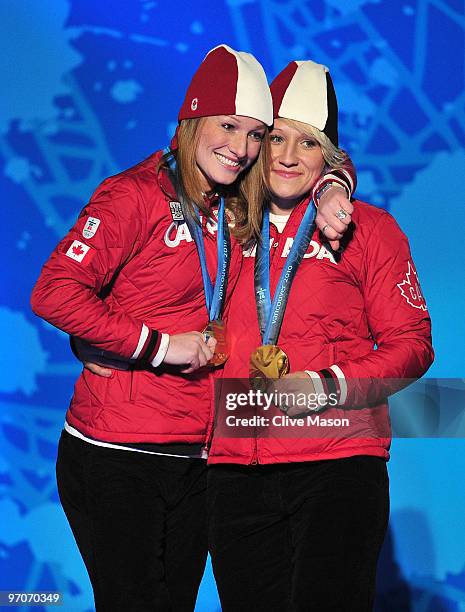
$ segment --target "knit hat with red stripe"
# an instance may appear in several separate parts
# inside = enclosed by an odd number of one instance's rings
[[[226,45],[220,45],[211,50],[201,63],[190,84],[178,117],[179,121],[184,119],[220,115],[238,115],[250,117],[261,121],[268,125],[273,125],[273,112],[271,96],[266,76],[262,66],[253,55],[243,52],[238,52]]]
[[[274,79],[270,87],[272,95],[274,108],[274,118],[278,117],[296,120],[311,125],[326,134],[334,145],[338,147],[338,110],[336,96],[328,68],[323,65],[308,60],[306,61],[293,61]]]

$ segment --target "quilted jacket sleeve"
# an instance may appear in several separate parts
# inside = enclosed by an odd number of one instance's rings
[[[376,347],[363,356],[338,362],[317,373],[326,391],[336,388],[342,405],[355,406],[380,403],[388,396],[424,374],[434,360],[431,337],[431,323],[411,255],[407,239],[390,214],[383,213],[367,240],[360,273],[360,286],[363,293],[368,324]]]
[[[147,236],[147,214],[144,201],[131,178],[118,176],[108,179],[101,184],[81,213],[75,225],[58,245],[44,266],[32,294],[31,303],[34,313],[69,334],[77,336],[100,348],[127,358],[150,362],[157,352],[162,336],[155,330],[150,330],[143,322],[133,318],[120,309],[114,310],[100,297],[120,270],[141,248]]]

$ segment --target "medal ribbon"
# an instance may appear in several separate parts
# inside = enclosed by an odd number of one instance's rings
[[[171,178],[176,189],[177,196],[180,201],[185,219],[190,233],[195,243],[200,261],[206,306],[210,322],[219,319],[221,316],[226,294],[229,268],[231,256],[231,246],[229,230],[226,215],[224,197],[220,198],[218,210],[217,251],[217,271],[214,287],[211,281],[208,271],[202,226],[198,208],[194,203],[194,212],[197,218],[193,220],[188,211],[187,206],[177,187],[178,183],[176,179],[176,160],[172,154],[167,160],[171,173]],[[169,149],[165,149],[164,153],[170,153]]]
[[[273,299],[271,301],[270,280],[270,232],[269,209],[264,210],[262,223],[261,240],[257,246],[254,273],[254,284],[259,326],[263,345],[276,345],[284,316],[291,287],[296,273],[310,242],[315,226],[314,221],[316,210],[312,199],[310,200],[287,258],[286,263],[281,273]]]

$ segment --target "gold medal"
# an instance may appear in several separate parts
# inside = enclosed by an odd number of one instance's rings
[[[216,344],[213,356],[208,363],[213,366],[219,366],[225,363],[229,356],[229,349],[226,326],[222,320],[218,319],[213,321],[210,321],[202,333],[204,334],[206,341],[211,337],[215,338],[217,343]]]
[[[250,356],[250,378],[254,379],[258,378],[275,379],[281,378],[289,372],[289,359],[285,352],[276,345],[262,345]]]

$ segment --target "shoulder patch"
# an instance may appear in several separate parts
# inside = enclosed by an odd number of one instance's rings
[[[410,306],[425,311],[427,310],[425,301],[421,291],[417,274],[415,269],[409,260],[408,263],[408,269],[402,282],[397,284],[402,296]]]
[[[91,248],[91,247],[77,240],[74,240],[69,247],[65,254],[67,256],[76,261],[82,263]],[[89,255],[87,263],[89,263],[91,256],[94,252],[93,249],[90,255]]]
[[[97,218],[92,217],[88,216],[87,220],[83,229],[82,234],[84,238],[89,239],[93,237],[97,231],[101,221]]]

